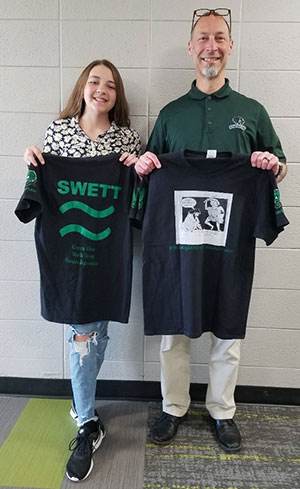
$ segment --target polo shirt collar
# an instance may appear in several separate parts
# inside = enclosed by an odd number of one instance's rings
[[[209,95],[215,97],[220,98],[224,98],[228,96],[229,96],[232,91],[231,87],[229,85],[229,81],[226,77],[225,82],[225,84],[217,91]],[[208,94],[202,92],[196,88],[196,80],[194,80],[191,87],[190,91],[188,93],[189,98],[196,100],[201,100],[207,97],[208,96]]]

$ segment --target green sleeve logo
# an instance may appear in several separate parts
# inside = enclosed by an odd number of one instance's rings
[[[26,181],[26,185],[33,184],[35,184],[37,181],[37,175],[35,171],[33,170],[28,170]]]
[[[37,173],[33,170],[28,170],[27,177],[26,176],[25,190],[30,191],[35,193],[37,192],[36,188],[37,180]]]
[[[139,210],[143,208],[146,194],[146,189],[144,188],[136,188],[138,189],[134,189],[133,194],[131,205],[131,208],[134,209],[139,209]]]
[[[280,194],[279,189],[275,189],[274,192],[274,201],[275,213],[278,214],[282,213],[283,212],[282,205],[280,199]]]

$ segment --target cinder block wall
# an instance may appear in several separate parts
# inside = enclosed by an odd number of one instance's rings
[[[160,108],[168,102],[188,91],[194,76],[193,66],[186,49],[192,12],[195,8],[227,6],[233,10],[233,24],[234,52],[230,59],[228,73],[232,87],[262,102],[269,112],[280,137],[289,162],[289,175],[280,186],[282,199],[291,225],[270,248],[258,242],[255,281],[239,377],[239,384],[265,386],[300,387],[299,332],[300,302],[300,116],[300,4],[299,0],[229,0],[225,2],[184,0],[0,0],[0,197],[0,375],[5,376],[46,378],[65,378],[69,376],[68,353],[63,326],[43,321],[39,313],[39,275],[33,239],[33,224],[23,225],[15,218],[13,211],[23,190],[26,170],[22,157],[25,147],[31,144],[42,145],[44,130],[63,106],[79,73],[92,59],[106,57],[119,67],[124,80],[131,110],[132,126],[139,131],[145,143]],[[111,339],[101,377],[106,379],[159,380],[159,337],[143,337],[141,290],[141,241],[138,233],[135,238],[134,285],[130,323],[126,325],[111,323],[110,330]],[[192,361],[192,381],[207,382],[208,337],[193,342]]]

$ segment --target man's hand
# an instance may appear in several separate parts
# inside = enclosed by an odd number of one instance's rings
[[[251,165],[254,167],[260,168],[263,170],[272,170],[275,175],[277,175],[279,170],[279,165],[280,165],[278,157],[271,153],[267,152],[262,152],[256,151],[251,154]],[[286,164],[282,164],[282,171],[278,177],[276,182],[280,182],[285,176],[287,172]]]
[[[124,162],[122,163],[126,166],[130,166],[138,161],[138,157],[134,154],[130,154],[129,152],[124,152],[119,159],[120,162]]]
[[[33,165],[37,167],[39,163],[43,165],[45,162],[41,151],[38,147],[34,146],[33,146],[26,148],[23,158],[25,162],[29,165],[32,163]]]
[[[153,169],[157,168],[161,168],[161,164],[159,160],[155,154],[148,151],[147,152],[140,156],[140,157],[135,165],[135,169],[137,173],[139,176],[143,176],[147,175],[153,171]]]

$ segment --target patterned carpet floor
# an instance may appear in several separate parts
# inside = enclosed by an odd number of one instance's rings
[[[257,405],[239,405],[235,416],[235,420],[240,430],[243,440],[242,450],[235,454],[227,454],[221,450],[216,443],[208,415],[203,404],[191,404],[187,419],[180,427],[176,438],[167,446],[157,446],[147,441],[145,457],[144,482],[143,489],[300,489],[300,407],[289,406]],[[149,404],[148,433],[154,419],[159,415],[161,407],[160,403]]]

